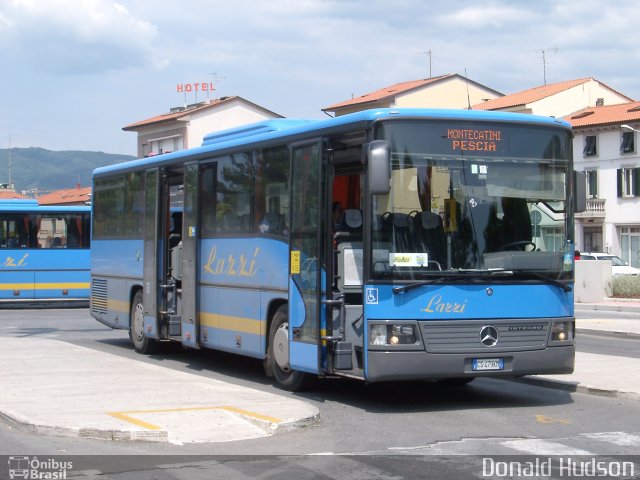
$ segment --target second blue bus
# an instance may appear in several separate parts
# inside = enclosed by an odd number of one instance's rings
[[[36,199],[0,199],[0,307],[65,305],[74,306],[88,306],[89,301],[90,223],[90,207],[85,205],[73,206],[47,206],[39,205]]]

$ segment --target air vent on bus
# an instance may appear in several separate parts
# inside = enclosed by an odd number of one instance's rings
[[[93,279],[91,287],[91,312],[97,314],[106,315],[108,310],[108,295],[107,280],[103,279]]]

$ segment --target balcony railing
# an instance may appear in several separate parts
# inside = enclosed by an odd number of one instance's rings
[[[587,199],[586,206],[586,211],[581,213],[576,214],[576,218],[594,218],[592,217],[605,218],[605,203],[606,199],[595,198]]]

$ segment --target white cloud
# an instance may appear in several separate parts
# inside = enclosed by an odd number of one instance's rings
[[[0,18],[4,19],[0,33],[0,55],[18,63],[28,63],[35,71],[64,74],[100,73],[109,70],[125,69],[131,67],[161,67],[164,62],[153,45],[158,33],[156,27],[147,21],[134,17],[122,4],[109,0],[48,0],[44,2],[32,0],[10,0],[0,5]]]
[[[432,74],[465,73],[473,80],[507,94],[543,84],[542,49],[547,50],[546,71],[548,83],[591,76],[632,97],[639,97],[640,32],[638,0],[619,0],[615,5],[591,0],[297,0],[0,0],[0,64],[6,72],[0,98],[0,132],[12,130],[12,138],[43,146],[84,141],[106,151],[126,151],[117,145],[122,137],[130,146],[132,134],[120,131],[123,125],[164,111],[185,101],[202,100],[177,94],[175,84],[217,80],[215,95],[239,95],[286,116],[323,117],[322,108],[397,82],[427,77],[430,70],[426,51],[431,50]],[[64,127],[75,134],[55,129],[62,111],[77,106]],[[42,136],[36,136],[32,125],[40,120]],[[68,78],[75,74],[92,74],[85,78]]]

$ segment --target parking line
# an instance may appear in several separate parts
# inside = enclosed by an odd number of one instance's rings
[[[162,430],[162,427],[131,417],[130,415],[164,413],[170,413],[192,411],[219,410],[223,410],[270,423],[281,423],[281,419],[229,406],[210,406],[208,407],[197,407],[185,408],[167,409],[141,410],[114,412],[107,412],[108,415],[126,422],[151,430]]]

